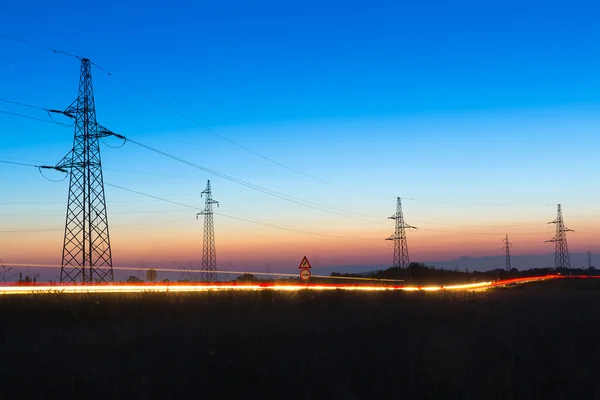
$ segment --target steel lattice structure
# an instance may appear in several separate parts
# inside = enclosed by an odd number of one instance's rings
[[[70,173],[70,179],[61,270],[61,284],[75,284],[80,282],[88,284],[114,282],[108,220],[106,206],[100,153],[99,138],[110,136],[122,137],[97,124],[91,73],[91,61],[83,58],[81,64],[78,99],[62,112],[54,110],[74,119],[75,132],[73,148],[54,168],[61,171]]]
[[[197,214],[197,219],[199,215],[204,215],[203,253],[202,253],[201,276],[201,281],[213,281],[217,280],[217,276],[216,272],[217,268],[214,230],[213,203],[219,206],[219,202],[212,199],[210,180],[208,179],[206,189],[200,195],[205,197],[205,209]]]
[[[404,221],[402,209],[401,198],[397,197],[397,206],[396,213],[388,219],[395,219],[395,233],[385,240],[394,240],[394,256],[393,267],[405,268],[409,266],[410,263],[408,249],[406,235],[406,229],[417,229],[416,227],[408,225]]]
[[[588,251],[588,268],[590,269],[594,268],[592,264],[591,251]]]
[[[556,233],[554,237],[546,242],[555,242],[555,261],[554,268],[556,269],[563,268],[570,269],[571,267],[566,235],[567,232],[573,232],[573,230],[566,228],[564,224],[562,212],[560,203],[557,206],[557,218],[553,221],[547,224],[556,224]]]
[[[510,247],[512,246],[512,242],[511,244],[508,239],[508,235],[507,234],[504,240],[503,239],[504,245],[503,249],[501,250],[505,250],[506,258],[506,271],[510,271],[512,268],[510,253]]]

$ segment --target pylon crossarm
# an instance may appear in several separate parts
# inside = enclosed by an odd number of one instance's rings
[[[97,137],[101,138],[104,137],[113,136],[123,140],[127,141],[127,138],[124,136],[116,133],[106,128],[99,124],[95,124],[97,125]]]
[[[62,172],[67,172],[66,169],[70,169],[72,166],[72,159],[73,149],[72,149],[53,167],[44,167],[47,168],[52,168]]]
[[[75,117],[74,115],[69,112],[65,111],[57,110],[53,109],[49,109],[45,111],[49,112],[47,113],[52,113],[64,115],[70,118],[74,119]]]
[[[63,111],[61,111],[59,112],[71,118],[75,118],[75,114],[79,111],[77,107],[79,98],[75,100]]]
[[[37,168],[44,169],[51,169],[68,174],[69,172],[68,170],[62,167],[52,166],[40,166]]]

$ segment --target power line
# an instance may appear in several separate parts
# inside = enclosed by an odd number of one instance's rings
[[[213,213],[227,218],[243,221],[260,225],[272,227],[280,229],[313,235],[324,236],[329,236],[343,238],[349,238],[349,237],[334,235],[330,235],[301,230],[300,229],[290,228],[282,226],[239,217],[230,216],[225,214],[217,213]],[[162,198],[120,186],[108,183],[105,183],[106,186],[109,186],[134,193],[144,196],[174,204],[184,207],[192,209],[197,209],[199,208],[185,204]],[[364,238],[352,238],[350,239],[367,240],[376,240],[378,239]]]
[[[218,215],[229,218],[269,227],[313,235],[354,240],[370,240],[375,241],[380,239],[359,237],[353,237],[338,235],[325,234],[287,227],[271,223],[258,221],[219,213]],[[196,210],[201,207],[190,205],[145,193],[106,182],[104,186],[109,186],[143,196],[158,201],[170,203],[179,206]],[[491,245],[495,243],[491,242],[457,242],[435,241],[418,241],[412,241],[416,243],[441,244],[462,244]],[[495,236],[500,234],[485,232],[463,232],[422,228],[419,230],[434,231],[448,233],[483,235]],[[32,164],[18,163],[2,160],[0,162],[14,164],[33,167],[39,167]],[[143,200],[131,200],[127,201],[119,201],[123,203],[133,203],[140,202]],[[512,234],[515,235],[533,235],[542,233],[529,233],[527,234]],[[536,241],[528,241],[523,243],[539,243]],[[122,213],[112,213],[115,214],[131,214],[124,212]],[[33,203],[36,204],[51,204],[49,203]],[[165,211],[156,210],[157,213]],[[55,205],[60,203],[51,203]],[[1,204],[9,204],[7,203],[0,203]],[[21,203],[13,203],[16,204],[23,204]]]
[[[313,176],[288,166],[247,147],[231,139],[204,125],[187,115],[181,112],[141,90],[97,64],[97,63],[92,62],[92,64],[110,76],[124,84],[133,90],[172,112],[205,130],[250,153],[274,164],[290,171],[321,183],[351,192],[363,195],[379,197],[372,194],[359,191],[339,185],[335,184]]]
[[[338,238],[367,240],[367,238],[357,238],[334,235],[330,235],[306,231],[269,224],[238,217],[230,216],[223,214],[218,214],[224,217],[228,218],[271,227],[281,229],[312,235],[323,236],[330,236]],[[196,209],[199,207],[192,206],[166,199],[129,189],[116,185],[105,183],[105,185],[117,188],[161,201],[167,202],[191,209]],[[124,224],[112,225],[112,227],[119,227],[136,226],[156,224],[169,223],[184,222],[189,220],[173,220],[156,222]],[[59,231],[60,229],[49,228],[49,229],[17,230],[12,230],[0,231],[0,233],[27,233],[38,232]],[[327,240],[333,243],[340,244],[348,244],[346,243],[338,242]],[[375,249],[369,248],[369,250],[378,251],[383,251],[383,249]],[[294,246],[297,247],[302,248],[314,251],[315,250],[299,246]],[[112,214],[131,214],[129,213],[117,213],[110,213]],[[279,243],[292,245],[283,241]],[[266,239],[257,235],[251,235],[264,239]],[[347,258],[356,258],[351,256],[350,256]],[[154,211],[158,213],[163,211]],[[173,211],[180,211],[178,210],[170,210]],[[246,233],[244,233],[250,235],[252,234]]]
[[[90,62],[96,67],[110,76],[124,84],[133,90],[172,112],[205,130],[238,147],[278,166],[305,177],[314,180],[323,184],[331,186],[351,192],[368,196],[374,196],[374,195],[349,188],[329,182],[305,173],[275,160],[245,146],[233,140],[202,124],[194,119],[152,96],[143,91],[94,62]],[[82,61],[83,57],[43,45],[2,33],[0,33],[0,36],[59,54],[67,55]]]
[[[112,212],[111,211],[110,215],[135,215],[154,214],[174,212],[182,212],[185,210],[179,209],[168,209],[166,210],[158,210],[136,211]],[[0,214],[0,217],[6,217],[29,218],[51,217],[56,216],[64,216],[64,212],[60,213],[54,213],[24,214],[17,214],[13,213],[9,214]]]
[[[122,137],[127,141],[138,145],[152,151],[175,160],[186,164],[231,181],[241,184],[242,181],[232,177],[228,177],[224,174],[209,169],[170,154],[133,140]],[[24,115],[0,111],[1,112],[7,114],[41,121],[54,123],[60,126],[67,127],[72,126],[59,123],[52,118],[52,113],[59,113],[64,114],[64,112],[5,99],[0,99],[0,101],[46,111],[53,121],[28,116]],[[307,201],[262,187],[263,190],[269,191],[280,195],[286,197],[302,202],[308,203],[322,207],[363,216],[377,218],[381,217],[342,209]],[[401,197],[403,199],[408,200],[446,204],[452,205],[453,203],[445,201],[431,200],[415,198]],[[497,204],[480,204],[480,206],[491,207],[512,207],[511,205]],[[454,226],[484,226],[482,225],[442,224],[427,222],[419,222],[421,223]],[[502,225],[505,226],[531,226],[540,224],[516,224],[514,225]],[[261,186],[251,184],[244,182],[246,185],[252,185],[254,190]],[[384,222],[376,222],[358,219],[369,222],[384,225]],[[109,74],[111,74],[93,62],[91,63]],[[152,173],[142,172],[136,172],[142,174],[153,175]],[[356,219],[355,217],[345,216],[349,218]],[[121,145],[116,148],[122,147],[125,143]],[[475,203],[470,206],[477,206]],[[288,198],[284,200],[290,201]],[[329,212],[324,210],[320,211]],[[341,215],[336,213],[332,214]]]
[[[190,220],[188,219],[181,219],[177,220],[171,220],[163,221],[147,222],[139,223],[121,224],[111,225],[111,229],[114,228],[124,227],[139,226],[151,225],[164,224],[187,222]],[[0,234],[5,233],[34,233],[41,232],[60,231],[64,231],[64,228],[48,228],[46,229],[32,229],[10,230],[0,230]]]
[[[238,217],[228,215],[219,213],[214,213],[227,218],[234,219],[251,223],[264,226],[295,232],[302,233],[314,236],[330,237],[343,239],[360,240],[367,240],[378,241],[379,239],[374,238],[352,237],[340,235],[327,234],[314,232],[301,229],[291,228],[287,227],[259,221]]]
[[[264,226],[271,227],[283,230],[306,234],[311,236],[330,237],[343,239],[360,240],[366,240],[379,241],[379,239],[373,238],[350,237],[346,236],[320,233],[273,224],[245,218],[237,217],[225,214],[217,213],[213,213],[224,217]],[[109,186],[141,195],[181,206],[192,209],[199,209],[197,207],[173,201],[127,188],[109,183],[105,183],[106,186]],[[336,243],[343,244],[339,242],[333,242]]]
[[[0,205],[64,205],[63,203],[55,202],[0,202]],[[139,203],[159,201],[164,201],[160,199],[148,200],[150,199],[140,199],[138,200],[111,200],[111,203]],[[187,197],[181,197],[186,199],[191,198],[186,196]],[[196,207],[195,209],[200,208]]]
[[[292,228],[279,225],[218,213],[218,215],[227,218],[288,231],[306,234],[311,236],[326,237],[350,240],[364,240],[377,241],[380,239],[355,237],[327,234]],[[166,202],[187,208],[196,210],[200,207],[193,206],[167,199],[108,183],[105,183],[106,186],[111,186],[122,190],[127,191],[159,201]],[[415,240],[414,243],[432,244],[467,245],[491,245],[496,244],[493,242],[456,242],[434,241],[423,241]],[[189,220],[173,220],[143,223],[137,223],[114,225],[112,227],[142,226],[147,225],[185,222]],[[27,233],[36,232],[59,231],[60,229],[52,229],[16,230],[12,230],[0,231],[0,233]],[[356,246],[353,244],[338,242],[325,239],[320,239],[329,241],[333,243]],[[519,243],[526,243],[530,244],[537,243],[542,243],[539,241],[528,241]],[[369,250],[377,251],[385,249],[377,249],[369,248]],[[290,243],[280,242],[286,244]],[[156,212],[162,212],[157,210]]]
[[[247,151],[257,156],[288,170],[314,180],[321,183],[351,192],[368,196],[391,198],[394,196],[377,196],[372,194],[359,191],[329,182],[302,172],[263,155],[211,129],[179,111],[143,91],[94,62],[90,60],[90,63],[111,77],[117,80],[156,103],[207,131]],[[0,36],[56,53],[66,55],[82,61],[83,57],[67,52],[19,38],[6,34],[0,32]],[[449,204],[454,204],[450,202],[434,200],[418,199],[413,198],[412,200]],[[481,204],[481,206],[498,207],[512,207],[511,205],[499,204]],[[22,116],[26,118],[37,119],[32,117]],[[40,121],[49,122],[51,121],[39,119]],[[7,113],[12,115],[23,116],[21,115]],[[470,205],[476,206],[474,203]]]
[[[367,238],[351,237],[339,235],[330,235],[284,227],[274,224],[268,223],[237,217],[229,216],[225,214],[218,214],[227,218],[237,219],[251,223],[302,233],[306,233],[312,235],[326,236],[345,239],[360,240],[379,240],[372,238]],[[187,205],[182,203],[151,195],[105,182],[105,186],[110,186],[133,193],[154,199],[155,200],[165,202],[196,210],[200,207]],[[428,228],[421,228],[421,230],[437,232],[478,235],[484,235],[495,236],[499,233],[481,232],[463,232],[448,230],[444,230]],[[427,243],[450,244],[479,244],[483,245],[484,243],[451,242],[415,241],[415,243]],[[31,164],[13,162],[4,160],[0,160],[1,163],[13,164],[38,168],[38,166]],[[462,226],[478,226],[476,225],[468,225],[446,224],[427,222],[431,224]],[[525,234],[513,233],[513,235],[522,235],[524,236],[540,234],[542,233],[527,233]],[[522,226],[535,225],[539,224],[525,224]],[[139,202],[134,200],[129,201],[130,202]],[[329,212],[326,209],[321,211]],[[34,203],[37,204],[46,204],[44,203]],[[485,243],[489,245],[494,243]]]
[[[0,109],[0,113],[8,115],[15,116],[22,118],[39,121],[48,123],[57,124],[55,121],[51,120],[34,117],[22,114],[4,111]]]
[[[242,230],[237,229],[233,229],[227,226],[223,226],[221,229],[229,230],[235,232],[254,237],[256,237],[265,241],[273,243],[277,243],[300,249],[307,250],[312,252],[320,257],[327,258],[329,254],[334,254],[336,258],[352,259],[363,258],[371,258],[372,256],[368,255],[358,256],[352,255],[348,255],[348,252],[344,250],[317,250],[305,246],[301,246],[294,243],[285,242],[277,240],[270,238],[266,238],[262,236]],[[388,251],[384,249],[374,248],[370,248],[369,251],[383,254]],[[340,243],[338,242],[332,242],[335,243]]]
[[[591,244],[585,245],[575,244],[571,244],[568,246],[574,247],[585,248],[587,249],[592,248],[597,249],[595,248],[600,248],[600,245],[598,244]]]
[[[31,164],[24,163],[18,162],[9,161],[5,160],[0,160],[0,163],[16,165],[22,166],[33,167],[38,168],[38,166]]]
[[[42,110],[47,111],[47,109],[40,107],[20,102],[4,99],[0,98],[0,102],[2,102],[17,105],[26,107],[34,109]]]
[[[161,201],[192,209],[197,210],[199,207],[192,206],[174,201],[163,198],[145,193],[141,192],[131,189],[125,188],[121,186],[109,183],[104,183],[105,185],[133,193],[143,196],[155,199]]]
[[[381,239],[375,238],[356,237],[328,234],[315,232],[284,226],[272,223],[245,218],[219,213],[215,213],[215,214],[226,218],[263,226],[314,236],[351,240],[361,240],[378,241]],[[138,191],[109,183],[105,183],[106,186],[111,186],[116,188],[160,201],[162,201],[191,209],[197,210],[199,207],[186,204],[163,198]],[[456,242],[434,241],[425,241],[413,240],[414,243],[432,244],[467,245],[495,245],[497,242]],[[519,243],[526,243],[530,244],[537,243],[542,243],[542,241],[525,241]],[[329,240],[327,240],[333,243],[340,244],[348,244]],[[357,247],[353,243],[352,246]],[[385,249],[381,248],[382,252]]]
[[[60,126],[65,127],[70,127],[74,126],[61,123],[55,120],[51,115],[55,113],[60,114],[66,114],[65,112],[60,110],[50,109],[16,101],[4,99],[0,99],[0,102],[17,105],[34,109],[41,110],[47,112],[48,116],[49,116],[51,121],[47,120],[41,120],[47,122],[52,122]],[[31,117],[18,114],[14,114],[12,115],[22,116],[28,118],[36,119],[35,117]]]
[[[579,230],[583,229],[584,230],[596,232],[600,233],[600,230],[591,228],[585,228],[575,227],[575,226],[573,227]],[[579,232],[582,233],[586,233],[584,232]]]
[[[287,201],[335,215],[371,223],[385,225],[381,222],[376,222],[365,219],[352,216],[331,211],[329,210],[337,210],[343,212],[369,216],[368,214],[358,213],[353,211],[341,209],[304,200],[253,184],[244,181],[210,169],[176,156],[134,140],[128,139],[123,136],[114,134],[114,135],[139,146],[156,153],[193,167],[247,187],[282,199]],[[26,105],[35,108],[39,108],[51,112],[61,113],[70,116],[67,113],[55,110],[45,109],[39,107]],[[61,126],[61,124],[55,121],[41,120],[42,121],[55,123]],[[24,105],[24,103],[18,103]],[[328,208],[328,210],[322,208]],[[8,102],[17,103],[10,101]]]
[[[498,236],[502,234],[500,233],[486,232],[461,232],[457,231],[447,230],[428,228],[420,228],[420,230],[449,233],[465,234],[472,235],[481,235]],[[523,236],[538,235],[545,234],[548,232],[535,232],[531,233],[513,233],[510,235],[518,235]]]
[[[9,35],[8,34],[0,33],[0,36],[9,39],[36,47],[46,50],[51,51],[55,53],[64,55],[72,57],[77,59],[80,60],[83,58],[74,54],[59,50],[43,45],[42,45],[26,40]]]
[[[338,213],[330,210],[336,210],[347,213],[360,214],[355,212],[325,205],[305,200],[250,183],[210,169],[195,163],[147,145],[137,141],[126,138],[127,141],[173,160],[214,175],[238,184],[255,190],[293,203],[324,212],[356,220],[358,220],[375,224],[386,225],[382,222],[371,221],[363,218],[354,217],[350,215]]]
[[[468,227],[517,227],[536,226],[547,225],[541,223],[519,224],[496,224],[492,225],[472,224],[459,224],[443,223],[433,222],[417,221],[413,221],[420,224],[425,224],[445,226]]]

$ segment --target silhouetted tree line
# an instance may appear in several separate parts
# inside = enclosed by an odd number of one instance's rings
[[[383,270],[360,274],[346,273],[340,273],[332,272],[331,277],[390,279],[402,280],[416,284],[446,284],[496,280],[500,280],[538,276],[542,276],[551,274],[596,276],[600,274],[600,270],[593,268],[584,268],[561,269],[547,268],[534,268],[520,271],[514,268],[509,271],[502,269],[496,269],[488,271],[463,271],[438,268],[434,266],[428,266],[423,263],[411,262],[407,268],[403,268],[393,267]]]
[[[37,276],[32,277],[28,275],[27,274],[24,278],[22,274],[23,273],[19,273],[19,279],[17,283],[15,283],[19,286],[32,286],[36,284],[37,282]]]

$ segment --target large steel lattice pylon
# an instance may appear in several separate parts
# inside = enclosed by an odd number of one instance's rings
[[[556,224],[556,233],[554,237],[546,242],[555,242],[555,260],[554,269],[570,269],[571,267],[566,235],[567,232],[573,232],[573,230],[566,228],[564,224],[562,212],[560,203],[557,206],[557,218],[553,221],[547,224]]]
[[[510,271],[512,268],[511,258],[510,253],[510,248],[513,244],[509,242],[508,236],[507,234],[504,240],[503,239],[504,246],[501,250],[505,250],[506,260],[506,271]]]
[[[394,256],[393,267],[405,268],[409,266],[410,263],[405,229],[416,229],[416,227],[408,225],[404,221],[402,209],[401,198],[397,197],[397,206],[396,213],[388,219],[395,219],[395,233],[385,240],[394,240]]]
[[[199,215],[204,215],[203,251],[202,253],[201,276],[201,281],[213,281],[217,280],[216,270],[217,272],[216,254],[214,230],[213,208],[213,204],[219,205],[218,201],[212,199],[210,180],[208,180],[206,188],[200,195],[205,197],[205,209],[197,214],[197,219]]]
[[[61,270],[61,284],[91,283],[106,283],[114,281],[110,240],[100,153],[99,139],[108,136],[122,137],[97,124],[91,73],[91,61],[84,58],[81,62],[81,68],[78,98],[65,110],[60,113],[74,119],[75,131],[73,149],[53,168],[65,172],[70,172],[70,179]]]

